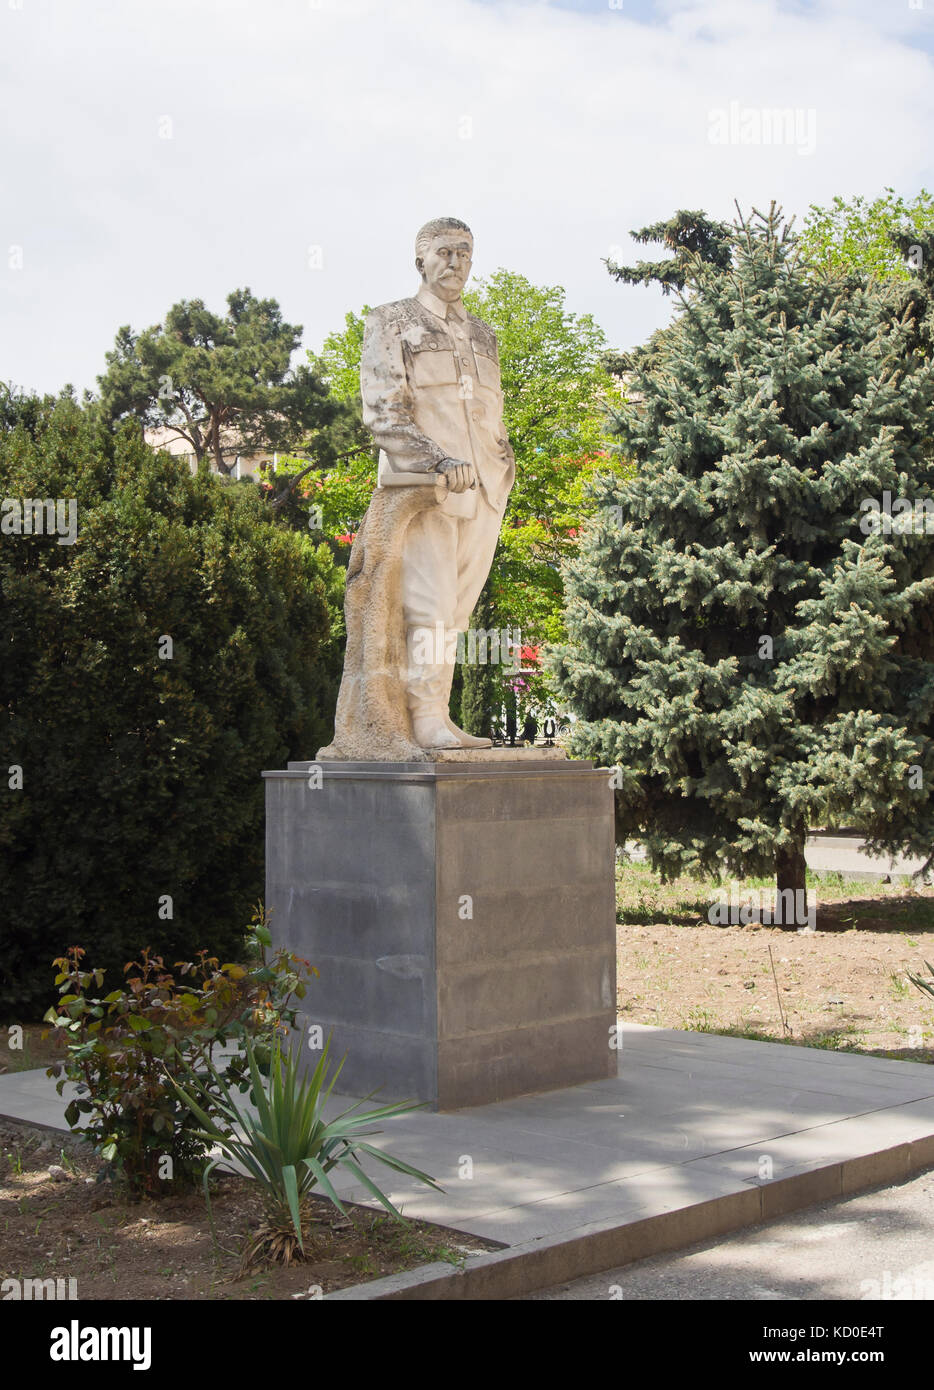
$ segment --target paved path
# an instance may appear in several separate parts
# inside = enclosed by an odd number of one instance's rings
[[[861,837],[818,833],[808,837],[805,854],[808,867],[816,873],[838,873],[848,878],[868,878],[899,877],[908,878],[922,870],[924,858],[904,856],[872,858],[867,854]],[[643,862],[646,857],[644,849],[634,842],[629,842],[625,849],[635,862]]]
[[[823,1203],[793,1217],[771,1222],[739,1235],[701,1243],[674,1255],[657,1257],[525,1295],[526,1300],[784,1301],[789,1300],[934,1300],[934,1168],[912,1180],[841,1201]]]
[[[800,1208],[802,1180],[811,1202],[905,1176],[934,1160],[934,1068],[922,1064],[625,1024],[618,1078],[449,1114],[416,1111],[385,1123],[381,1144],[442,1182],[443,1195],[383,1169],[381,1179],[409,1214],[512,1245],[575,1236],[583,1227],[632,1227],[658,1216],[686,1242],[711,1235],[710,1213],[723,1212],[720,1229],[731,1229]],[[64,1128],[63,1105],[43,1071],[0,1076],[0,1114]],[[367,1198],[351,1178],[338,1184],[349,1200]],[[637,1255],[673,1248],[671,1242],[647,1249],[641,1235]]]
[[[806,848],[806,860],[809,868],[816,872],[837,872],[846,877],[908,877],[922,870],[924,859],[920,857],[903,856],[871,858],[866,854],[862,840],[857,836],[810,835]]]

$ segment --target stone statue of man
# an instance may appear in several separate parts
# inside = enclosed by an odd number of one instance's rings
[[[346,600],[348,643],[333,745],[318,752],[322,758],[426,758],[427,750],[488,747],[491,740],[474,738],[457,727],[447,714],[459,631],[463,632],[489,573],[508,496],[515,477],[515,462],[502,419],[503,403],[496,336],[488,326],[465,310],[460,298],[472,264],[473,236],[466,224],[452,217],[427,222],[416,235],[415,261],[422,283],[415,296],[380,306],[367,319],[361,359],[362,416],[379,449],[378,486],[351,553]]]

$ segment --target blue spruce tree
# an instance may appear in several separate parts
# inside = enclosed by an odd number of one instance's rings
[[[640,838],[664,878],[684,873],[775,874],[782,904],[805,887],[805,839],[809,827],[846,824],[864,832],[871,850],[931,854],[934,843],[934,655],[930,616],[934,602],[934,465],[934,368],[922,322],[929,307],[923,283],[883,286],[857,274],[820,281],[800,260],[793,231],[775,208],[738,220],[729,233],[730,258],[679,248],[677,317],[629,360],[628,401],[614,424],[620,450],[639,465],[634,479],[605,478],[597,487],[600,509],[566,575],[568,641],[553,657],[558,687],[576,715],[572,752],[616,768],[618,839]]]

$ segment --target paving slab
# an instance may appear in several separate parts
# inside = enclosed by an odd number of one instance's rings
[[[441,1194],[373,1164],[370,1169],[405,1214],[504,1243],[501,1253],[476,1257],[454,1274],[449,1266],[341,1292],[344,1298],[506,1297],[618,1263],[656,1253],[934,1165],[934,1067],[925,1065],[626,1023],[616,1078],[455,1112],[418,1110],[382,1123],[375,1143],[432,1174],[446,1189]],[[65,1130],[63,1112],[71,1087],[61,1099],[42,1070],[0,1076],[0,1114]],[[334,1183],[348,1201],[367,1201],[367,1194],[350,1178]],[[333,1096],[330,1112],[345,1108],[350,1097]]]

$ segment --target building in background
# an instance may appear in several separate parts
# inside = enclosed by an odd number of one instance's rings
[[[144,429],[144,441],[155,450],[162,450],[175,456],[187,458],[193,473],[197,468],[196,457],[189,440],[184,437],[172,426],[163,425]],[[279,454],[271,450],[261,450],[253,453],[235,453],[235,461],[229,476],[236,479],[243,477],[257,478],[269,466],[276,468]],[[222,438],[222,446],[225,459],[229,459],[237,447],[236,433],[230,430]],[[210,471],[218,473],[214,460],[209,456]]]

